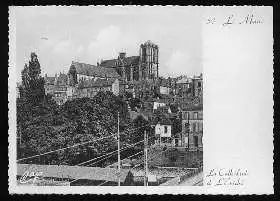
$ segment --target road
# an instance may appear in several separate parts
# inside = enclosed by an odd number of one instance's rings
[[[180,182],[179,186],[199,186],[203,185],[203,172],[202,172],[198,173],[198,174],[191,177],[187,179],[181,183]]]

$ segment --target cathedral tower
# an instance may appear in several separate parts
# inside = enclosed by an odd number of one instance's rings
[[[148,41],[143,44],[141,44],[140,49],[140,69],[141,79],[151,79],[158,78],[158,54],[159,50],[158,46],[151,42],[152,41]]]

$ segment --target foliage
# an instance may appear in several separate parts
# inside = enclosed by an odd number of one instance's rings
[[[110,136],[101,141],[98,141],[70,149],[68,149],[36,159],[24,161],[29,163],[60,164],[69,164],[74,165],[94,157],[116,149],[117,144],[116,137],[111,135],[117,133],[117,115],[119,111],[120,123],[120,131],[124,133],[121,137],[122,144],[128,144],[130,140],[124,131],[129,129],[134,126],[129,122],[127,112],[128,112],[126,103],[110,92],[100,92],[92,99],[86,98],[76,99],[68,101],[63,105],[59,107],[56,103],[52,101],[51,97],[47,97],[35,106],[21,97],[17,101],[17,113],[18,129],[21,133],[21,141],[19,158],[21,158],[70,146],[79,143],[94,140],[106,136]]]
[[[182,131],[182,123],[181,119],[176,117],[174,117],[170,118],[170,119],[172,123],[172,135],[176,135],[174,134],[179,133]]]
[[[142,102],[139,98],[132,98],[129,100],[129,104],[131,108],[131,110],[137,111],[136,107],[137,108],[141,108],[143,103]]]
[[[22,81],[22,85],[19,90],[20,90],[20,96],[25,99],[29,102],[36,105],[36,104],[41,102],[45,95],[44,84],[44,79],[40,76],[41,72],[40,64],[38,60],[37,56],[33,51],[31,54],[31,58],[29,62],[29,65],[25,64],[24,68],[21,73]]]
[[[144,140],[144,133],[146,130],[147,136],[147,137],[149,140],[149,142],[151,142],[155,139],[152,139],[154,135],[151,129],[149,121],[145,118],[144,119],[143,115],[140,115],[132,122],[134,127],[137,130],[131,134],[134,136],[129,138],[132,138],[132,142],[134,143],[138,142],[142,140]],[[141,143],[140,146],[142,150],[143,144]]]

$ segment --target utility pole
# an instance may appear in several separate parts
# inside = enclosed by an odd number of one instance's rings
[[[117,136],[118,140],[118,186],[120,186],[120,180],[121,168],[120,153],[120,140],[119,125],[119,111],[118,113],[118,132]]]
[[[20,149],[22,146],[22,137],[21,126],[19,126],[19,137],[20,145]]]
[[[148,151],[147,147],[148,149],[148,144],[146,130],[144,132],[144,158],[145,156],[144,161],[145,174],[144,181],[144,186],[148,186]]]
[[[190,127],[189,119],[190,113],[188,111],[188,129],[187,127],[188,135],[188,153],[189,151],[189,144],[190,138],[189,140]]]

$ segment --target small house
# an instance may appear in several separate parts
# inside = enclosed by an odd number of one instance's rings
[[[172,124],[172,123],[169,119],[165,118],[161,118],[160,120],[154,122],[155,128],[155,143],[156,145],[165,146],[165,145],[170,146],[172,142],[171,130]]]

